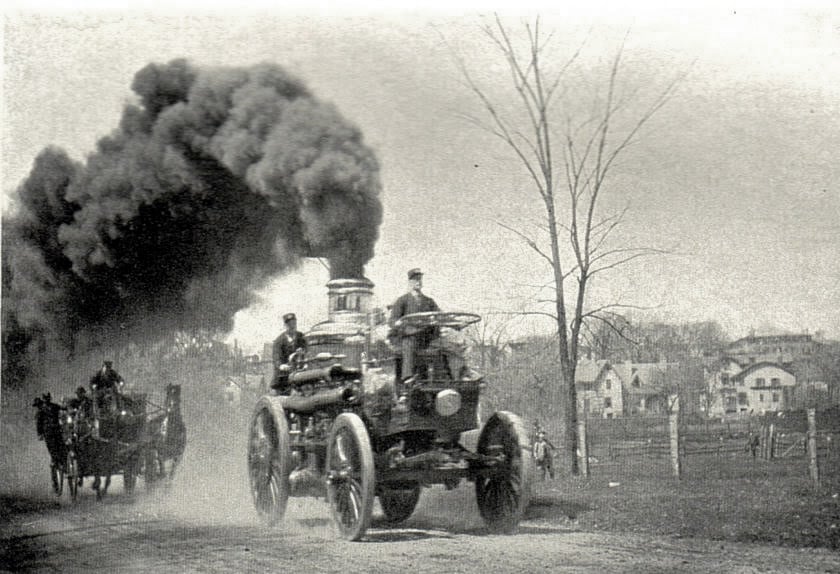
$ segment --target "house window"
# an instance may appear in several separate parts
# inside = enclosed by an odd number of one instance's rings
[[[606,379],[605,382],[605,388],[606,390],[610,390],[611,388],[611,381],[610,379]]]
[[[721,384],[725,386],[729,384],[730,381],[728,373],[721,373],[720,380],[721,378]]]
[[[772,378],[771,381],[771,387],[779,387],[780,385],[780,379],[778,378]]]
[[[773,394],[772,392],[772,402],[777,403],[779,402],[779,393],[774,392]]]
[[[638,379],[634,379],[632,383],[632,386],[636,388],[638,388],[640,387],[640,383]]]
[[[764,397],[763,393],[759,393],[759,402],[763,402],[763,397]]]
[[[604,400],[604,407],[607,408],[611,408],[612,406],[612,402],[611,397],[605,397]]]
[[[747,394],[748,393],[738,393],[738,404],[741,405],[748,405]]]
[[[765,385],[765,379],[761,378],[756,378],[755,381],[755,386],[760,387],[764,387]]]

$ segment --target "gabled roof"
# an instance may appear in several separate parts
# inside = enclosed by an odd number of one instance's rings
[[[577,364],[575,374],[575,383],[579,385],[582,384],[592,384],[596,383],[603,372],[612,368],[611,364],[607,361],[603,360],[583,360]]]
[[[759,363],[754,363],[748,366],[743,370],[732,376],[731,380],[740,380],[759,369],[768,367],[775,368],[794,376],[796,375],[789,369],[777,363],[767,362],[757,362]]]
[[[664,387],[674,376],[673,370],[677,368],[678,364],[665,362],[649,363],[629,363],[625,362],[614,365],[616,371],[622,379],[625,388],[630,394],[647,395],[654,395],[662,393]],[[638,386],[634,385],[637,381]]]

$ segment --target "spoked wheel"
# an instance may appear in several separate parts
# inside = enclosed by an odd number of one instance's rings
[[[375,493],[375,470],[372,450],[367,429],[359,416],[353,413],[342,413],[335,419],[329,437],[326,456],[327,490],[327,497],[335,524],[341,537],[351,541],[359,540],[365,533],[370,523]]]
[[[513,533],[517,528],[527,506],[530,494],[530,484],[532,475],[529,442],[521,418],[511,413],[502,411],[494,414],[487,422],[480,434],[477,448],[478,454],[502,457],[499,465],[476,478],[476,495],[480,514],[491,531],[499,533]]]
[[[157,449],[151,446],[145,450],[143,467],[144,469],[143,476],[145,484],[145,488],[149,489],[153,488],[159,477],[159,458]]]
[[[138,455],[129,460],[123,474],[123,484],[125,493],[129,495],[133,494],[136,484],[137,476],[139,473],[140,459]]]
[[[410,517],[414,510],[419,500],[421,492],[421,486],[416,486],[408,489],[383,488],[379,491],[379,498],[381,506],[387,522],[392,524],[396,524],[404,521]]]
[[[64,473],[63,469],[53,462],[51,465],[51,475],[53,490],[57,496],[61,496],[63,489],[64,477]]]
[[[259,517],[266,525],[273,525],[282,519],[286,509],[290,490],[289,479],[291,460],[288,425],[278,397],[265,396],[258,401],[249,429],[248,456],[248,467],[252,497]]]
[[[65,474],[67,478],[68,486],[70,497],[73,502],[77,501],[80,480],[78,462],[74,452],[70,451],[67,455]]]

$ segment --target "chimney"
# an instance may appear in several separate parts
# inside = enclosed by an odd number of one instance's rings
[[[367,324],[368,315],[372,310],[371,306],[374,284],[366,278],[340,278],[331,280],[326,284],[328,291],[328,316],[330,322],[339,323]]]

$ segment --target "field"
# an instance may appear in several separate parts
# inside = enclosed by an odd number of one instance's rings
[[[724,542],[751,542],[794,547],[819,547],[840,550],[840,458],[822,459],[821,488],[815,489],[808,475],[806,461],[801,457],[766,460],[741,452],[722,456],[697,455],[684,458],[684,476],[678,480],[671,476],[667,457],[651,457],[628,459],[618,462],[593,463],[591,479],[558,475],[554,480],[537,481],[536,496],[528,514],[529,518],[553,522],[564,516],[577,528],[587,531],[610,531],[704,538]]]

